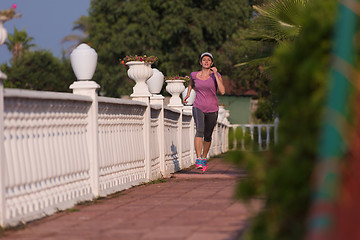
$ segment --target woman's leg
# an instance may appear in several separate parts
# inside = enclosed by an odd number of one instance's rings
[[[195,146],[195,150],[197,158],[201,158],[202,151],[203,145],[203,138],[201,137],[195,137],[194,144]]]
[[[207,155],[209,151],[211,145],[212,135],[214,129],[216,125],[218,116],[218,112],[215,112],[211,113],[207,113],[205,114],[204,125],[205,123],[204,130],[204,134],[203,153],[203,158],[207,158]]]
[[[203,144],[203,158],[207,158],[207,155],[209,151],[211,144],[211,140],[210,142],[204,141]]]
[[[199,109],[195,107],[194,106],[192,110],[193,112],[193,116],[196,128],[196,132],[194,142],[195,150],[197,157],[197,158],[201,158],[202,151],[203,146],[204,128],[205,124],[204,123],[204,113]]]

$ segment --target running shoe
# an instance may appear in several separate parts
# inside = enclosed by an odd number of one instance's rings
[[[202,168],[203,167],[202,164],[202,159],[201,158],[197,158],[196,161],[196,168]]]
[[[203,159],[202,160],[202,170],[204,173],[207,169],[207,159],[205,158]]]

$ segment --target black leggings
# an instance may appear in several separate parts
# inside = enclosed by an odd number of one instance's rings
[[[192,110],[195,123],[196,127],[196,135],[194,136],[204,138],[204,141],[209,142],[211,142],[213,130],[217,122],[218,115],[218,111],[209,113],[205,113],[200,110],[199,108],[193,107]]]

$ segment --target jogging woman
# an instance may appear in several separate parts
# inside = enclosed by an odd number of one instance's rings
[[[196,91],[196,95],[192,110],[196,128],[196,133],[194,142],[197,159],[196,160],[196,167],[201,168],[204,173],[207,169],[207,155],[211,146],[212,134],[217,121],[219,106],[218,108],[217,89],[223,96],[225,93],[225,89],[222,78],[216,67],[213,66],[214,63],[212,54],[208,52],[203,52],[200,57],[200,64],[202,67],[201,71],[192,72],[191,75],[187,94],[183,101],[185,103],[190,94],[192,88]]]

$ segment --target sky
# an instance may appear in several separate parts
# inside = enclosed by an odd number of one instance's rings
[[[62,57],[62,50],[67,48],[72,43],[61,44],[61,39],[67,35],[74,34],[79,34],[82,32],[72,31],[73,23],[75,21],[82,15],[87,15],[91,0],[0,0],[0,10],[9,9],[13,4],[17,5],[16,11],[21,13],[22,17],[9,20],[4,25],[8,32],[8,34],[14,34],[14,26],[19,30],[25,29],[28,35],[29,36],[34,38],[32,43],[36,44],[38,49],[43,49],[50,50],[55,57]],[[0,64],[9,62],[11,56],[5,44],[0,46]]]

